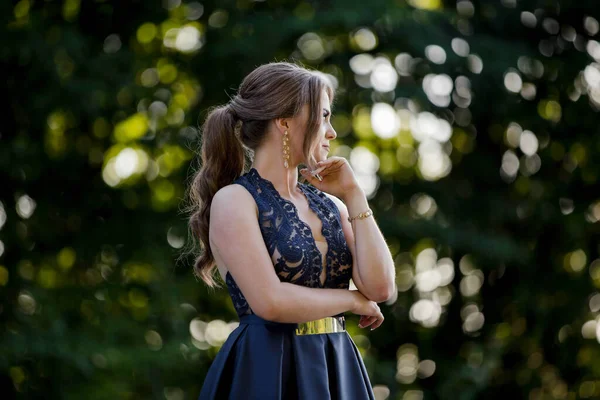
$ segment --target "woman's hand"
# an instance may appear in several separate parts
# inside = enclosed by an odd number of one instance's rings
[[[358,291],[352,291],[356,300],[354,308],[349,311],[353,313],[361,316],[359,323],[359,327],[364,328],[372,324],[371,331],[377,328],[384,322],[384,317],[377,303],[368,299]]]
[[[360,188],[354,173],[346,159],[338,156],[333,156],[317,163],[317,169],[312,172],[305,168],[300,170],[302,174],[307,180],[311,184],[321,191],[326,192],[339,198],[343,198],[349,193]],[[323,178],[320,181],[314,174],[318,174]]]

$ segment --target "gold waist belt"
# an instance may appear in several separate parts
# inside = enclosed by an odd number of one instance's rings
[[[302,335],[319,334],[328,333],[345,332],[345,316],[340,316],[338,317],[326,317],[321,319],[299,323],[297,325],[295,332],[296,335]]]

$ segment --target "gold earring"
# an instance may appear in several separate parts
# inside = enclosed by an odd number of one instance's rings
[[[286,130],[283,137],[283,151],[284,167],[287,169],[289,166],[288,160],[289,162],[290,151],[288,143],[289,141],[288,135],[288,131]]]

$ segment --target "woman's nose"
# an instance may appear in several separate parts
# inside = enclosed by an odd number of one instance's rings
[[[335,139],[337,136],[337,132],[331,127],[327,132],[327,137],[331,140]]]

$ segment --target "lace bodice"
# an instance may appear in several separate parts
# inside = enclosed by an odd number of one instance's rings
[[[340,213],[335,203],[321,191],[311,185],[298,182],[298,186],[307,198],[310,209],[318,216],[322,223],[322,236],[326,239],[326,243],[314,239],[310,226],[299,218],[298,210],[292,202],[281,197],[271,182],[261,177],[254,167],[239,177],[233,183],[242,184],[251,194],[257,203],[260,228],[264,242],[272,259],[275,271],[281,281],[313,288],[349,288],[349,281],[352,276],[352,256],[343,233]],[[227,271],[226,278],[227,287],[238,315],[253,314],[244,296],[231,275]],[[319,245],[326,249],[324,255]]]

